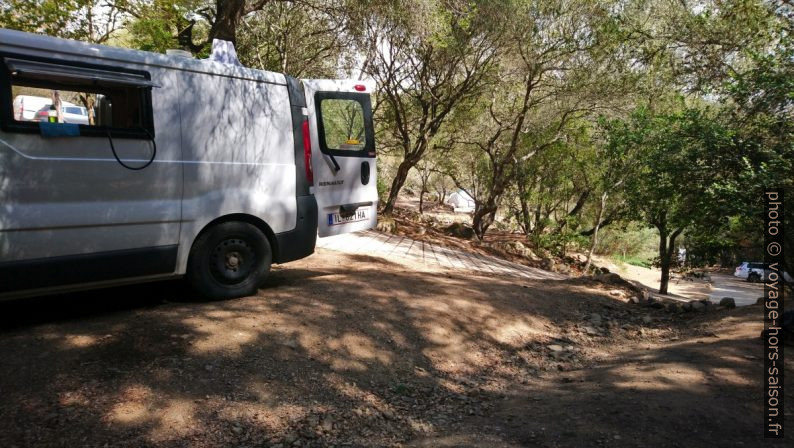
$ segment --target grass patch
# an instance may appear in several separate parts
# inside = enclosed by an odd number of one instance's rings
[[[610,257],[619,262],[645,268],[651,268],[651,262],[644,258],[638,256],[628,255],[630,256],[614,255]]]

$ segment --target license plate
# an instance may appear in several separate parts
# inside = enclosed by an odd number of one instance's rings
[[[357,209],[354,213],[348,216],[343,216],[338,213],[334,213],[328,214],[328,226],[339,225],[354,222],[369,220],[368,215],[367,209]]]

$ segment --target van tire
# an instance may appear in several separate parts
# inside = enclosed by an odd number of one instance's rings
[[[268,276],[272,260],[272,250],[267,238],[256,226],[245,222],[231,221],[218,224],[204,231],[194,243],[188,259],[186,278],[191,287],[202,299],[209,300],[227,299],[255,294]]]

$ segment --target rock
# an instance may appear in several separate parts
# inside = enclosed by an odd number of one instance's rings
[[[701,312],[705,312],[706,310],[706,306],[703,302],[697,301],[690,301],[689,304],[691,305],[691,309],[694,311]]]
[[[599,335],[599,334],[598,330],[590,326],[585,326],[584,329],[586,334],[594,336]]]
[[[619,297],[623,295],[623,291],[619,290],[611,290],[610,292],[609,290],[609,295],[613,296],[614,297]]]
[[[379,216],[378,221],[376,227],[377,230],[386,233],[395,233],[397,225],[394,219],[387,217]]]
[[[649,303],[650,306],[655,309],[664,309],[665,307],[665,303],[662,302],[657,300],[653,300],[655,301]]]
[[[646,315],[642,317],[642,319],[643,323],[648,324],[652,323],[653,319],[650,316]]]
[[[238,435],[242,433],[243,431],[243,429],[239,426],[235,426],[237,425],[233,426],[232,427],[232,431],[236,434]]]
[[[550,258],[543,258],[543,259],[541,263],[541,267],[545,270],[551,271],[554,269],[555,265],[554,261]]]
[[[560,352],[564,350],[564,348],[560,345],[556,344],[552,344],[547,346],[548,349],[553,352]]]
[[[720,300],[719,305],[729,309],[732,309],[736,307],[735,301],[733,298],[729,297],[725,297]]]
[[[590,321],[593,325],[600,326],[602,322],[602,319],[600,314],[596,313],[592,313],[590,317]]]
[[[681,305],[682,312],[683,311],[688,312],[693,310],[691,302],[686,302]]]
[[[760,297],[756,300],[755,304],[758,305],[764,305],[766,298],[764,297]]]
[[[641,298],[637,296],[633,296],[630,298],[630,302],[635,304],[639,304],[641,302]]]
[[[296,434],[292,433],[285,435],[284,441],[289,445],[297,441],[298,440],[298,436]]]
[[[648,301],[651,297],[650,293],[646,290],[644,288],[641,292],[641,296],[643,301]]]
[[[565,274],[569,274],[571,272],[571,268],[566,264],[562,263],[555,265],[554,270],[559,273]]]
[[[323,430],[323,431],[328,432],[332,431],[334,423],[333,418],[329,415],[328,415],[323,418],[321,426]]]
[[[604,273],[594,277],[594,280],[604,283],[611,284],[619,284],[625,282],[618,274],[612,273]]]
[[[452,224],[445,229],[446,232],[451,235],[459,238],[470,239],[474,237],[474,229],[462,223],[457,222]]]

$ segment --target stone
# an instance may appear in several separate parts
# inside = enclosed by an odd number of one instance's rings
[[[459,238],[470,239],[474,237],[474,232],[473,228],[461,223],[456,222],[452,224],[445,229],[447,233],[451,235]]]
[[[653,320],[650,316],[646,315],[642,317],[642,319],[643,323],[648,324],[650,324]]]
[[[637,296],[633,296],[630,298],[630,302],[635,304],[639,304],[641,302],[641,298]]]
[[[378,220],[376,227],[377,230],[386,233],[394,233],[397,226],[395,220],[391,218],[380,216],[379,215]]]
[[[764,305],[766,298],[764,297],[760,297],[756,300],[755,304],[758,305]]]
[[[623,280],[618,274],[612,273],[604,273],[594,277],[595,280],[603,283],[612,284],[618,284],[623,282]]]
[[[332,431],[334,423],[333,418],[330,416],[325,416],[322,421],[321,428],[322,426],[323,431],[328,432]]]
[[[233,426],[232,427],[232,431],[236,434],[238,435],[242,433],[243,431],[243,429],[239,426],[235,426],[237,425]]]
[[[686,302],[681,305],[682,312],[683,311],[687,312],[692,311],[692,303],[690,302]]]
[[[590,317],[590,321],[593,325],[600,326],[602,322],[602,318],[600,314],[596,313],[592,313]]]
[[[736,307],[736,304],[734,299],[730,297],[725,297],[720,300],[719,305],[729,309],[732,309]]]
[[[623,295],[623,291],[619,290],[611,290],[610,292],[609,290],[609,295],[613,296],[614,297],[619,297]]]
[[[703,302],[697,301],[692,301],[690,302],[689,302],[693,311],[701,312],[705,312],[706,310],[706,306]]]
[[[564,348],[560,345],[556,344],[552,344],[547,346],[548,349],[553,352],[560,352],[564,350]]]
[[[599,335],[599,334],[598,330],[590,326],[587,326],[583,328],[588,335],[594,335],[592,336]]]
[[[646,290],[644,288],[641,292],[641,296],[643,301],[648,301],[651,297],[650,293]]]

